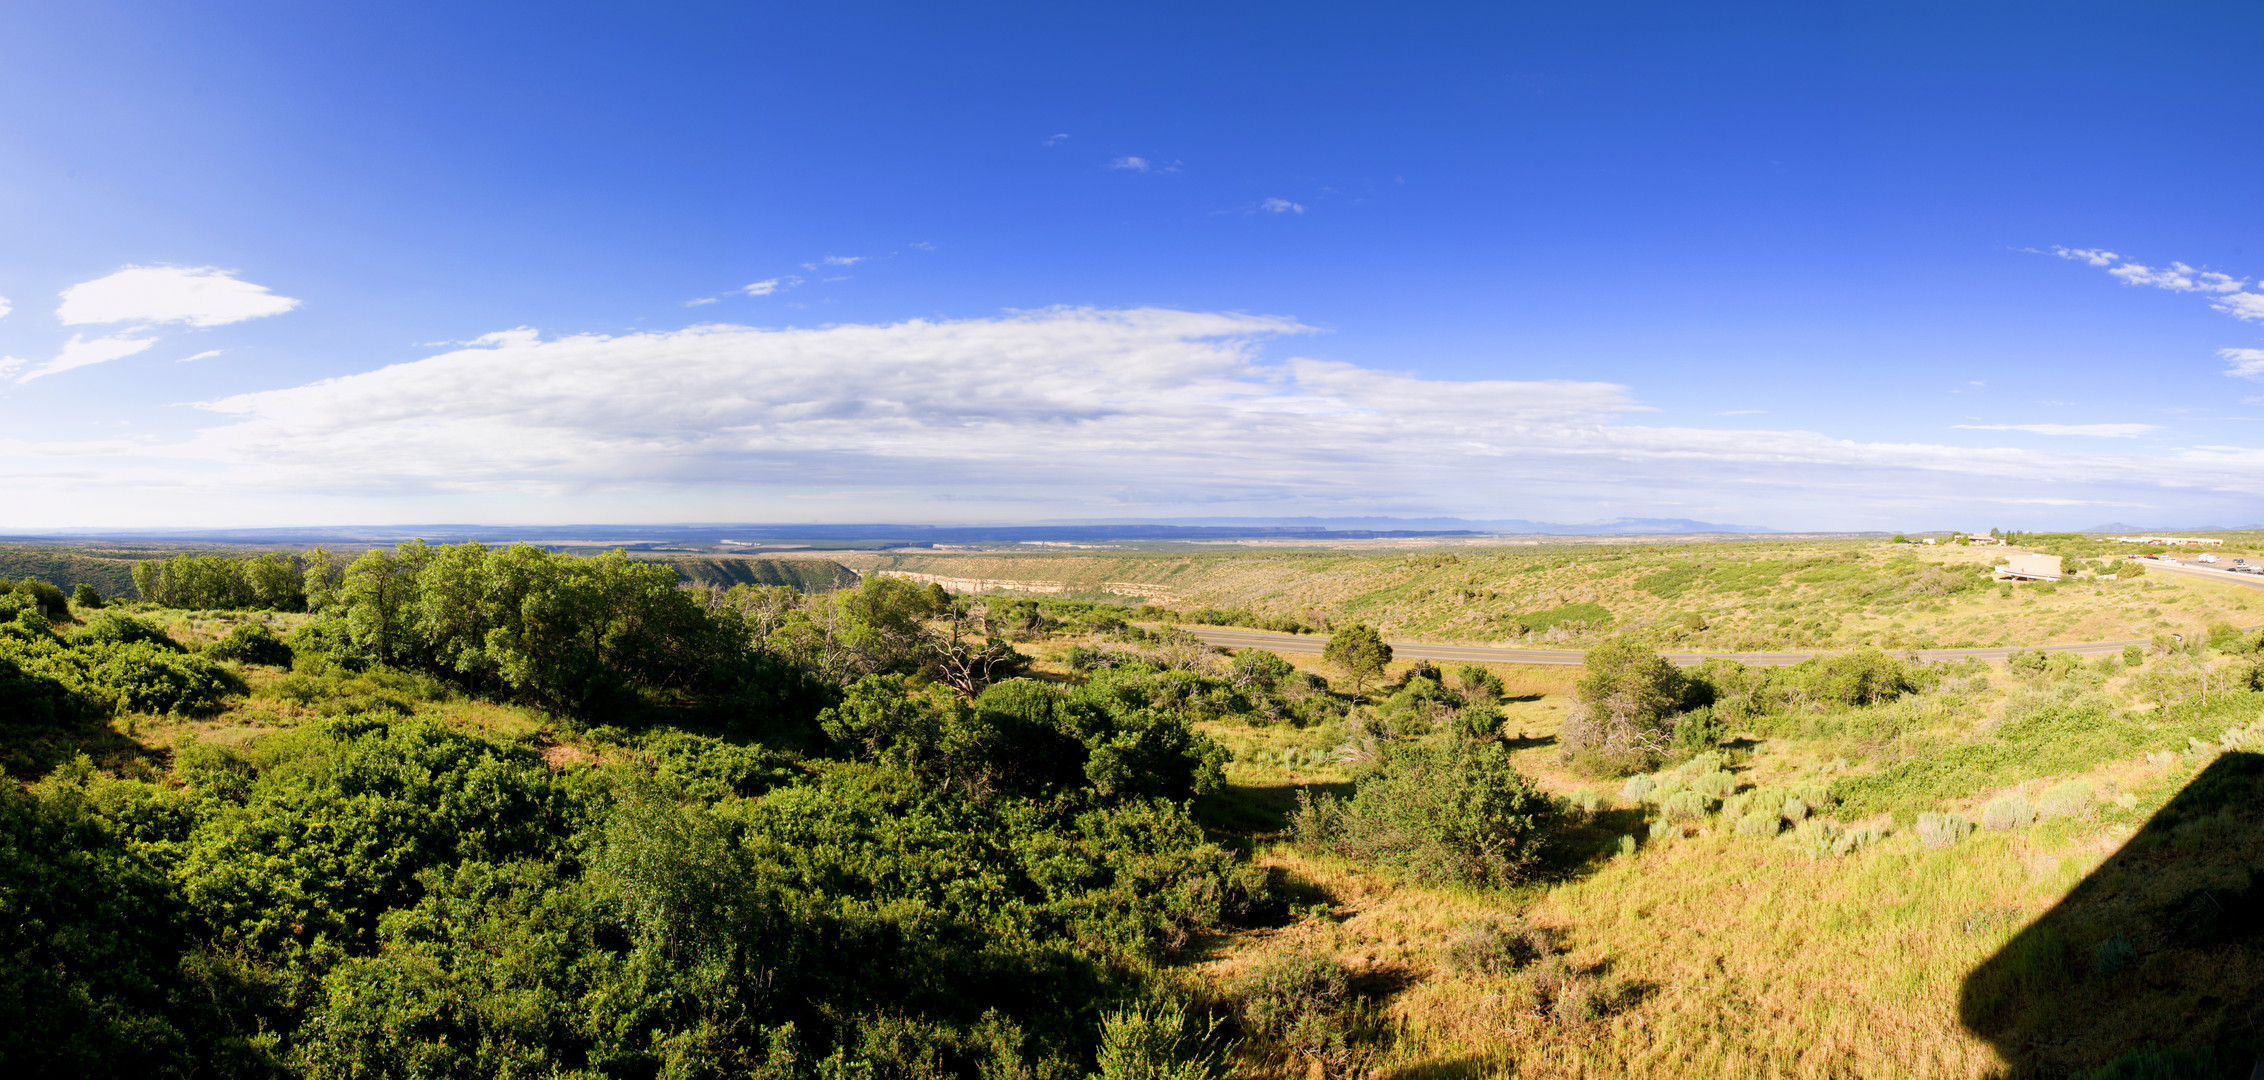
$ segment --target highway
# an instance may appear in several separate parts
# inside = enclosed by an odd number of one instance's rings
[[[1584,651],[1573,649],[1530,649],[1399,641],[1389,641],[1395,659],[1423,659],[1443,662],[1573,666],[1584,664]],[[1259,648],[1277,652],[1321,654],[1327,637],[1206,626],[1180,627],[1209,644],[1232,648]],[[1725,659],[1756,666],[1788,665],[1846,650],[1813,650],[1798,652],[1711,653],[1662,653],[1666,659],[1688,667],[1710,659]],[[2147,562],[2147,571],[2217,580],[2264,590],[2264,576],[2169,562]],[[2021,647],[1916,650],[1916,657],[1928,661],[1974,658],[2001,661]],[[2128,645],[2148,646],[2149,639],[2041,646],[2043,651],[2092,656],[2118,654]]]

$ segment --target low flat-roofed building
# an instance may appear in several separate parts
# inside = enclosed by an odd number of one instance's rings
[[[1986,531],[1967,534],[1967,543],[1973,545],[2001,545],[2005,542],[1999,537],[1991,535]]]
[[[2064,577],[2062,558],[2056,555],[2017,553],[2009,556],[2006,564],[1995,568],[1999,578],[2006,579],[2046,581],[2058,581]]]

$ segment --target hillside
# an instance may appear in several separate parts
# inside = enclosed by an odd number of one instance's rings
[[[38,578],[68,591],[79,583],[91,584],[106,597],[133,596],[132,567],[140,558],[113,554],[44,547],[0,547],[0,579],[17,580],[27,577]]]
[[[1296,553],[947,555],[896,553],[842,556],[842,562],[862,572],[922,575],[963,591],[996,591],[1157,605],[1185,612],[1208,607],[1300,621],[1313,626],[1364,620],[1389,634],[1442,642],[1509,645],[1576,644],[1607,630],[1650,629],[1682,649],[1721,651],[1877,646],[1898,648],[2020,646],[2202,633],[2214,623],[2264,623],[2252,589],[2156,574],[2133,581],[2088,576],[2055,585],[1993,584],[1988,569],[2008,548],[1899,545],[1874,541],[1791,541],[1754,543],[1470,548],[1419,554]],[[2255,547],[2241,547],[2226,557],[2243,557]],[[2111,544],[2083,548],[2111,555]]]
[[[674,565],[682,580],[688,583],[727,587],[737,585],[789,586],[806,593],[825,592],[854,586],[860,578],[856,573],[834,561],[810,558],[754,558],[725,556],[713,558],[672,557],[650,559]]]

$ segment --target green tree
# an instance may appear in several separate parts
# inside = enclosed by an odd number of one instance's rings
[[[1375,629],[1363,623],[1355,623],[1339,629],[1332,635],[1323,652],[1324,659],[1344,672],[1352,680],[1354,693],[1359,694],[1368,683],[1380,680],[1393,655],[1391,647]]]
[[[91,610],[103,608],[104,602],[99,592],[92,584],[80,583],[74,587],[70,603],[78,607]]]
[[[1667,755],[1675,728],[1674,714],[1689,687],[1683,673],[1639,640],[1622,635],[1587,651],[1585,674],[1576,687],[1578,703],[1564,723],[1559,736],[1563,754],[1598,771],[1619,774],[1640,771]]]

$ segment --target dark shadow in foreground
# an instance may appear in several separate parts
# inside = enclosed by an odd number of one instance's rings
[[[2264,1021],[2264,754],[2227,753],[2213,762],[2121,848],[2061,901],[1966,976],[1959,1007],[1964,1026],[1997,1047],[2011,1077],[2247,1078],[2256,1059],[2259,1024]]]

